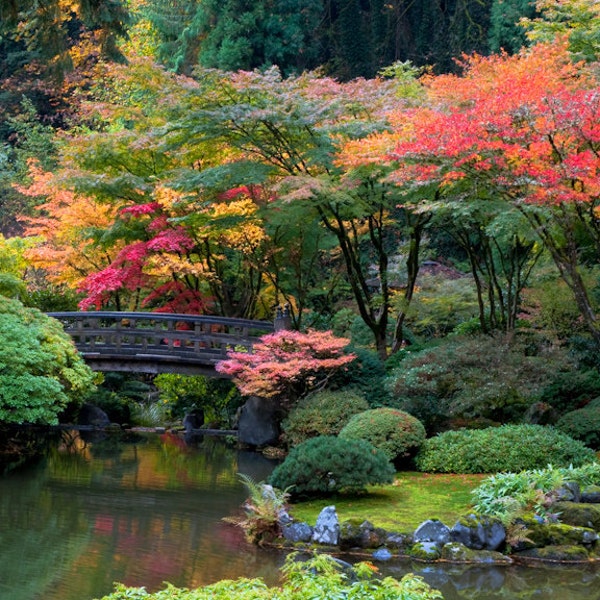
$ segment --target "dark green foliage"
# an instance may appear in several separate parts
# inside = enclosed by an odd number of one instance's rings
[[[385,385],[386,368],[376,352],[367,348],[358,347],[351,344],[348,348],[348,352],[355,354],[357,358],[350,364],[348,368],[335,373],[328,383],[329,387],[335,389],[354,389],[366,399],[370,407],[376,407],[389,404],[391,397]]]
[[[430,434],[460,425],[476,422],[500,423],[517,422],[523,419],[531,405],[544,398],[544,390],[557,373],[573,373],[575,368],[566,351],[559,349],[549,350],[525,338],[510,340],[501,336],[480,336],[448,338],[437,346],[414,354],[408,349],[406,358],[389,375],[387,382],[395,398],[394,405],[412,414],[421,420]]]
[[[578,466],[595,460],[595,453],[580,442],[553,428],[536,425],[506,425],[501,427],[476,430],[448,431],[426,440],[416,458],[417,469],[424,472],[463,473],[492,473],[508,471],[515,472],[530,469],[539,469],[551,464],[557,467]]]
[[[562,413],[580,408],[587,404],[593,398],[600,396],[600,373],[595,369],[571,369],[565,368],[556,372],[549,380],[547,384],[542,390],[541,399]]]
[[[367,441],[384,452],[390,461],[406,458],[415,454],[425,440],[426,436],[425,429],[419,420],[406,412],[390,408],[378,408],[354,415],[340,433],[340,437],[344,439],[361,439]]]
[[[532,18],[536,15],[535,6],[535,1],[531,0],[494,0],[492,4],[490,17],[489,43],[491,52],[498,52],[503,50],[510,53],[517,53],[523,46],[527,45],[527,40],[524,27],[518,25],[519,20],[524,17]]]
[[[582,442],[589,447],[600,451],[600,397],[583,408],[568,412],[559,419],[556,424],[557,429],[558,429],[571,437]]]
[[[382,451],[375,448],[364,440],[349,440],[331,436],[320,436],[309,440],[293,448],[283,463],[274,470],[269,480],[272,485],[280,489],[288,489],[292,495],[298,497],[330,495],[339,492],[360,492],[368,485],[391,483],[395,474],[395,470]]]
[[[334,436],[338,434],[352,416],[368,409],[368,404],[363,396],[351,390],[326,391],[328,390],[312,394],[300,401],[291,411],[287,419],[282,424],[286,440],[290,446],[295,446],[311,438],[323,435],[329,435]]]

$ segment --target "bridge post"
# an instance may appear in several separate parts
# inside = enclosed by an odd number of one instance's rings
[[[281,305],[276,307],[276,315],[274,321],[274,331],[276,332],[284,330],[292,330],[292,325],[289,304],[285,304],[282,309]]]

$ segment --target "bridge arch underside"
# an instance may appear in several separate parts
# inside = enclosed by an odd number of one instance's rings
[[[136,355],[125,357],[121,354],[117,355],[110,355],[82,352],[82,356],[87,364],[92,370],[102,372],[121,372],[154,374],[171,373],[186,375],[200,375],[223,378],[228,377],[216,371],[213,364],[201,364],[195,359],[186,360],[181,357],[171,357],[151,355],[144,356]]]

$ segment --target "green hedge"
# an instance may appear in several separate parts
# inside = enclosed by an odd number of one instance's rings
[[[600,449],[600,399],[596,399],[583,408],[566,413],[557,421],[556,426],[562,432],[596,450]]]
[[[448,431],[427,440],[422,446],[416,458],[416,465],[419,470],[425,472],[460,473],[494,473],[506,471],[518,472],[523,470],[543,468],[550,464],[557,467],[576,466],[595,460],[595,453],[580,442],[553,428],[536,425],[506,425],[501,427],[476,430]]]
[[[395,475],[395,470],[384,453],[364,440],[343,439],[332,436],[320,436],[308,440],[292,449],[282,464],[275,468],[269,480],[270,484],[280,489],[289,491],[292,496],[322,496],[340,492],[351,492],[362,491],[368,485],[392,483]]]
[[[367,441],[377,448],[381,449],[391,461],[408,457],[415,454],[425,440],[426,436],[425,428],[417,418],[403,411],[391,408],[378,408],[354,415],[340,433],[340,437],[346,439],[361,439]]]

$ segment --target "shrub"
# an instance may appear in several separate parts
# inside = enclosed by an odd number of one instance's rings
[[[293,447],[311,438],[321,435],[337,435],[352,416],[368,409],[368,404],[363,396],[353,391],[337,390],[339,391],[323,391],[312,394],[299,402],[282,425],[287,442]]]
[[[395,474],[395,470],[384,453],[364,440],[352,440],[329,436],[320,436],[308,440],[292,449],[282,464],[275,468],[269,480],[272,485],[280,489],[288,489],[293,496],[327,495],[339,492],[352,492],[361,491],[368,485],[391,483]]]
[[[391,399],[391,395],[385,385],[386,370],[385,365],[375,350],[350,345],[348,351],[357,357],[347,368],[336,371],[328,381],[328,389],[354,389],[364,397],[371,408],[388,405]]]
[[[481,336],[452,338],[435,347],[407,356],[398,367],[390,373],[387,383],[395,399],[394,406],[419,418],[430,434],[451,428],[452,421],[486,420],[497,423],[520,422],[531,405],[543,398],[543,390],[556,372],[572,372],[574,368],[565,351],[558,349],[550,351],[524,340],[513,342],[502,336]]]
[[[553,428],[536,425],[506,425],[501,427],[471,430],[448,431],[425,441],[416,458],[417,469],[426,472],[462,473],[491,473],[542,468],[550,464],[557,466],[579,465],[595,460],[595,453],[581,442],[575,440]]]
[[[582,442],[587,446],[596,450],[600,449],[600,402],[594,401],[583,408],[569,412],[562,416],[556,424],[557,429],[573,438]]]
[[[405,458],[415,454],[426,438],[426,432],[421,422],[410,414],[396,409],[388,408],[378,408],[354,415],[340,433],[340,437],[346,439],[361,439],[367,441],[384,452],[390,461],[398,459]]]

